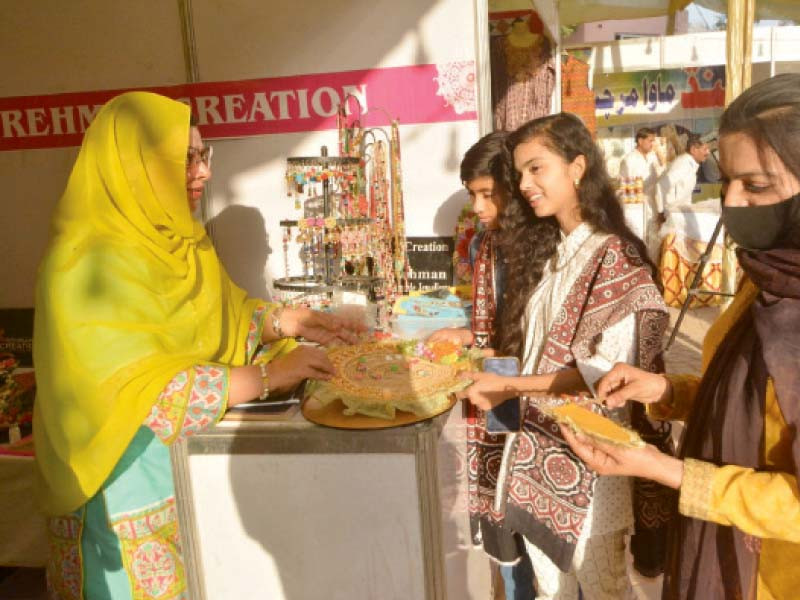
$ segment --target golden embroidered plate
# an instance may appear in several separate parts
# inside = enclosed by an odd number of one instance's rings
[[[460,378],[456,365],[435,363],[421,357],[402,353],[397,343],[368,343],[354,346],[345,346],[329,349],[328,354],[339,375],[329,381],[314,381],[309,384],[303,406],[303,415],[311,421],[336,427],[353,428],[381,428],[407,424],[427,419],[449,410],[455,402],[453,393],[466,387],[470,382]]]

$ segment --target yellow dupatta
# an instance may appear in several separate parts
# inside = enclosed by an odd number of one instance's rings
[[[62,515],[77,509],[97,492],[145,419],[164,387],[177,373],[197,363],[244,365],[249,324],[258,301],[251,299],[228,278],[201,224],[191,217],[186,188],[185,168],[189,134],[189,108],[183,104],[152,93],[132,92],[115,97],[102,108],[87,131],[65,191],[54,213],[50,242],[39,270],[35,297],[34,362],[38,388],[34,411],[34,437],[43,508],[49,515]]]

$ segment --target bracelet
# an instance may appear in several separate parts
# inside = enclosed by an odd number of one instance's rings
[[[267,371],[267,363],[259,363],[260,374],[262,381],[262,391],[259,397],[260,400],[266,400],[269,396],[270,390],[269,383],[269,379]]]
[[[280,318],[283,312],[283,307],[279,306],[272,311],[271,316],[271,324],[273,331],[278,338],[282,338],[286,337],[283,332],[280,323]]]

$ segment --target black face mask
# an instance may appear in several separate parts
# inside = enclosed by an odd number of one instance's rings
[[[722,211],[722,220],[727,232],[736,244],[745,249],[756,250],[763,250],[781,247],[796,247],[800,241],[800,194],[796,194],[788,199],[774,204],[757,206],[728,207],[723,204]]]

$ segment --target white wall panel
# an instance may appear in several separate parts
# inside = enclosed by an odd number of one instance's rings
[[[250,0],[192,0],[199,75],[202,81],[221,81],[475,60],[474,16],[472,3],[461,0],[355,0],[347,2],[312,0],[291,3]],[[186,82],[178,1],[157,0],[123,3],[96,0],[19,2],[0,19],[0,97],[180,84]],[[208,214],[215,218],[216,244],[232,275],[253,294],[265,295],[271,278],[284,275],[278,220],[283,216],[285,158],[292,155],[317,154],[322,143],[336,153],[336,133],[329,131],[264,136],[217,142]],[[47,239],[50,214],[63,189],[76,153],[74,148],[0,153],[0,180],[4,188],[0,237],[12,247],[13,261],[0,261],[0,281],[14,283],[0,287],[0,306],[32,306],[35,271]],[[413,235],[450,235],[454,226],[455,205],[449,198],[459,190],[458,164],[464,151],[478,138],[476,121],[400,126],[409,233]],[[263,233],[257,229],[258,220],[247,219],[249,206],[255,208],[263,222]]]
[[[475,46],[472,3],[459,0],[411,0],[400,3],[390,0],[356,0],[349,2],[317,0],[283,4],[278,12],[271,3],[236,0],[227,3],[193,2],[199,70],[202,81],[272,77],[474,60]],[[292,216],[293,210],[285,194],[285,159],[289,156],[319,155],[320,145],[327,145],[331,154],[336,154],[337,136],[335,130],[292,134],[280,134],[215,143],[214,173],[208,213],[213,223],[213,236],[221,257],[234,279],[253,295],[268,295],[272,280],[285,275],[280,219]],[[478,139],[477,120],[419,125],[400,125],[407,234],[413,236],[452,236],[456,218],[466,199],[457,173],[464,151]],[[292,274],[300,274],[296,261],[290,259]],[[392,114],[393,106],[381,106]]]
[[[184,66],[178,5],[164,0],[138,0],[134,2],[109,2],[101,0],[37,0],[33,2],[4,2],[0,22],[0,97],[35,95],[184,83]],[[63,190],[77,152],[76,148],[0,152],[0,208],[0,243],[4,257],[0,264],[0,307],[32,307],[35,271],[46,246],[51,212]]]

